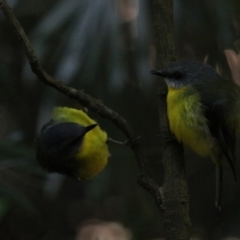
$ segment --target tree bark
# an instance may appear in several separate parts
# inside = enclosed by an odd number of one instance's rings
[[[167,240],[188,240],[190,236],[189,199],[186,175],[184,158],[183,155],[183,148],[170,133],[169,129],[166,104],[167,88],[165,82],[160,80],[159,82],[158,97],[159,107],[160,131],[162,135],[162,141],[165,142],[163,152],[162,160],[164,167],[164,183],[160,190],[162,198],[161,210],[163,214],[164,228],[165,236]],[[155,39],[156,43],[157,61],[157,68],[161,69],[167,66],[171,62],[175,61],[176,57],[174,39],[173,5],[173,0],[152,0],[152,5]]]

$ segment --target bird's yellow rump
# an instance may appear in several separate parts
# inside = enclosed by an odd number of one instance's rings
[[[81,110],[65,107],[55,107],[52,113],[52,121],[44,126],[37,141],[37,158],[42,166],[50,172],[59,172],[78,179],[90,179],[94,177],[103,170],[107,163],[109,155],[107,143],[107,133],[100,128],[94,120],[89,117],[86,113]]]

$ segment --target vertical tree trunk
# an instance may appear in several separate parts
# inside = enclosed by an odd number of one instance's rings
[[[167,142],[164,146],[162,162],[164,166],[164,183],[160,190],[162,197],[162,203],[161,207],[163,214],[165,236],[167,240],[188,240],[190,236],[189,199],[188,192],[184,159],[183,154],[183,147],[170,135],[166,109],[166,103],[167,87],[164,81],[159,80],[159,89],[158,93],[159,105],[160,130],[162,134],[163,138],[162,140]],[[173,20],[173,0],[152,0],[152,6],[154,26],[154,32],[156,41],[157,61],[157,68],[161,69],[167,66],[171,62],[175,61],[174,27]]]

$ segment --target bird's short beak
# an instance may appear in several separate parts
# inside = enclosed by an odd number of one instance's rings
[[[150,73],[156,75],[164,77],[166,77],[167,72],[164,70],[151,70]]]
[[[97,124],[93,124],[91,125],[90,125],[86,127],[85,128],[85,134],[97,126]]]

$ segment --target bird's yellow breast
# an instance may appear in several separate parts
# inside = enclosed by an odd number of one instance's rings
[[[203,108],[200,102],[200,98],[197,92],[189,87],[184,87],[180,89],[175,89],[168,87],[167,104],[167,111],[169,122],[171,132],[175,135],[179,142],[181,142],[189,147],[198,154],[202,156],[211,156],[216,147],[215,141],[212,137],[209,130],[207,123],[207,119],[203,116]]]
[[[85,134],[83,141],[78,152],[74,158],[78,161],[79,165],[79,169],[76,169],[76,173],[80,179],[88,179],[92,178],[97,175],[101,171],[102,171],[107,163],[109,155],[108,147],[107,142],[107,133],[104,131],[97,125],[97,126]],[[56,122],[74,122],[79,124],[83,126],[88,126],[97,123],[92,119],[85,113],[81,110],[65,107],[58,107],[53,110],[52,119]]]

